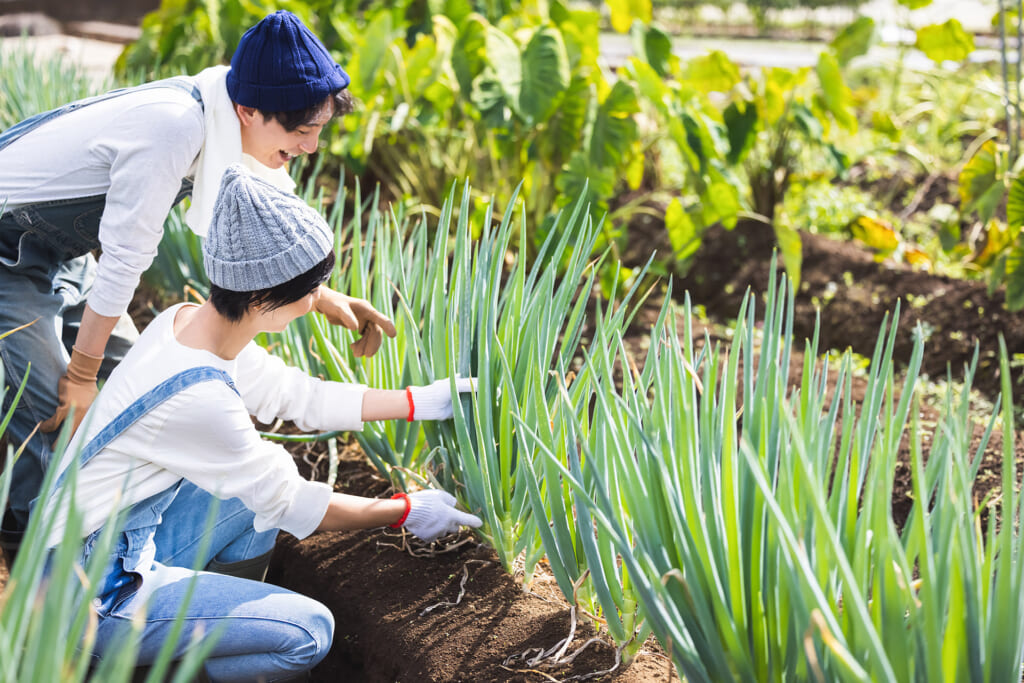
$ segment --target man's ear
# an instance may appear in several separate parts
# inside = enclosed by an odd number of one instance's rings
[[[235,103],[234,106],[239,121],[242,126],[248,126],[253,125],[256,121],[258,110],[253,107],[249,107]]]

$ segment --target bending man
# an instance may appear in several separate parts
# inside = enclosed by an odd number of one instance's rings
[[[7,432],[11,444],[28,444],[15,466],[9,509],[3,525],[5,543],[15,546],[48,463],[54,435],[73,405],[78,424],[97,392],[97,376],[106,376],[138,335],[126,311],[143,272],[154,259],[168,212],[183,196],[193,195],[186,221],[197,234],[205,236],[224,168],[240,160],[278,186],[293,188],[285,167],[290,158],[316,151],[319,133],[331,118],[352,110],[348,76],[323,45],[291,12],[279,11],[265,18],[243,35],[229,67],[215,66],[193,77],[171,78],[81,101],[28,119],[0,134],[0,250],[0,334],[33,322],[31,326],[0,340],[6,382],[17,387],[31,364],[31,378]],[[373,355],[380,343],[382,330],[393,337],[394,325],[366,302],[323,288],[315,305],[332,322],[363,333],[355,353]],[[101,248],[98,263],[90,252]]]

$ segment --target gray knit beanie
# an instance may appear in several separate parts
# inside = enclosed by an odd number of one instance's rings
[[[288,281],[308,271],[322,261],[334,247],[333,235],[321,214],[294,194],[283,191],[254,175],[240,164],[236,163],[228,167],[223,176],[208,235],[203,245],[204,263],[210,282],[224,289],[239,292],[251,292],[270,288]]]

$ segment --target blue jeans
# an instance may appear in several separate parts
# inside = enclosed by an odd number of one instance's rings
[[[9,213],[0,219],[0,334],[36,320],[34,324],[0,340],[0,356],[8,388],[2,407],[6,413],[25,374],[29,371],[29,380],[6,432],[7,442],[16,447],[21,446],[39,423],[53,415],[57,406],[57,383],[64,373],[96,271],[96,262],[91,253],[68,258],[40,234],[15,230],[8,224],[15,220]],[[36,431],[15,464],[9,500],[12,516],[22,529],[26,525],[31,501],[37,496],[58,432],[46,434]],[[139,336],[131,318],[126,313],[118,321],[108,344],[100,376],[105,378]],[[49,208],[50,217],[61,212],[87,210],[81,205],[68,204]]]
[[[175,652],[178,658],[202,635],[220,634],[212,653],[204,667],[213,681],[273,681],[289,678],[313,668],[327,653],[332,642],[334,623],[330,611],[320,602],[276,586],[204,571],[195,572],[190,567],[206,565],[212,558],[221,563],[241,562],[271,551],[277,531],[257,533],[253,527],[253,514],[237,499],[219,501],[213,530],[204,533],[213,496],[185,481],[164,513],[153,537],[156,559],[126,572],[121,557],[131,554],[124,533],[102,583],[112,588],[102,590],[95,603],[99,617],[95,657],[122,646],[139,612],[144,615],[138,664],[151,664],[174,628],[175,619],[191,587],[193,592]],[[207,533],[209,544],[203,557],[198,554]]]

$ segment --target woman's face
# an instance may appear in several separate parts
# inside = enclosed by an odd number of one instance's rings
[[[314,291],[294,302],[270,311],[261,311],[263,318],[261,329],[266,332],[282,332],[290,322],[307,314],[312,310],[320,295],[320,286]]]
[[[330,106],[325,106],[312,121],[293,130],[286,130],[280,122],[272,118],[265,118],[262,113],[253,108],[235,105],[241,126],[242,151],[256,159],[265,166],[275,169],[283,167],[290,160],[302,154],[308,154],[316,151],[321,131],[330,120],[332,111]]]

